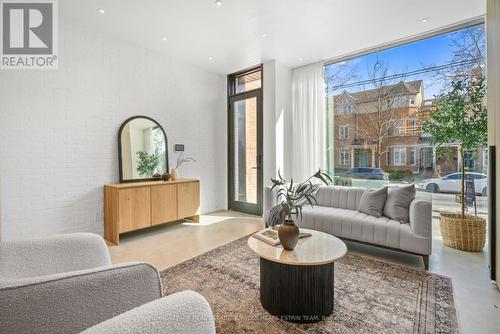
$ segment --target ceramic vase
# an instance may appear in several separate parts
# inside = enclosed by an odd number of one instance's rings
[[[298,242],[299,236],[299,229],[292,220],[286,220],[279,226],[278,233],[279,239],[283,248],[287,250],[293,250]]]

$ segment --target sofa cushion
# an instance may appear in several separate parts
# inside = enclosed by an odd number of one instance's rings
[[[365,190],[365,188],[348,187],[330,186],[326,186],[324,187],[320,187],[315,194],[318,205],[328,207],[340,208],[344,209],[357,210],[359,203],[361,197]]]
[[[358,207],[358,211],[369,215],[377,217],[381,217],[383,212],[387,196],[388,191],[387,187],[383,187],[383,188],[375,190],[376,189],[367,189],[360,198],[360,202]]]
[[[415,187],[412,183],[412,185],[408,186],[392,188],[389,192],[384,206],[383,215],[397,221],[401,223],[409,223],[409,212],[410,206],[412,202],[415,198]]]
[[[316,230],[331,234],[338,237],[370,243],[395,248],[400,248],[400,231],[403,226],[407,226],[386,217],[379,218],[352,210],[320,206],[312,207],[304,205],[302,218],[298,223],[299,227]]]

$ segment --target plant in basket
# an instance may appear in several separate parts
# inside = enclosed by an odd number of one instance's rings
[[[484,218],[466,214],[465,197],[465,156],[465,150],[475,150],[487,144],[487,109],[484,102],[486,93],[485,80],[482,74],[478,76],[470,76],[453,82],[449,92],[438,97],[437,109],[429,114],[430,118],[423,123],[423,131],[431,136],[432,143],[438,147],[451,143],[457,143],[459,147],[459,152],[461,159],[461,213],[440,213],[441,222],[440,227],[444,244],[457,249],[469,251],[481,251],[484,246],[486,234],[486,222]]]

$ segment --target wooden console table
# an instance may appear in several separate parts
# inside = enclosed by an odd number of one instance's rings
[[[113,184],[104,186],[104,229],[105,239],[114,244],[119,244],[119,234],[186,218],[199,222],[200,188],[199,180],[193,179],[181,179],[174,181],[159,181]]]

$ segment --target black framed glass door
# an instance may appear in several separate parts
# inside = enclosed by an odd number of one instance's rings
[[[229,97],[229,146],[229,208],[232,210],[258,215],[262,215],[262,111],[262,93],[260,89],[255,89],[250,91],[237,94]]]

